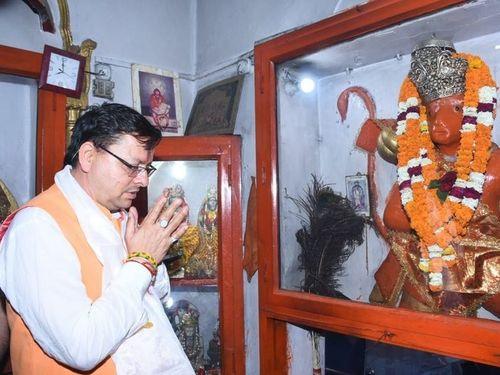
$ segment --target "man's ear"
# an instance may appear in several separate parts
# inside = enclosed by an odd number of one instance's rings
[[[93,162],[95,161],[97,150],[95,146],[92,142],[88,141],[80,145],[78,156],[79,164],[82,171],[86,173],[89,172]]]

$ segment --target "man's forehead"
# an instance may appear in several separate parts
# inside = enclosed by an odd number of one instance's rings
[[[110,145],[114,145],[114,148],[119,149],[133,157],[137,158],[139,162],[140,161],[145,161],[141,159],[149,159],[153,157],[154,149],[148,149],[145,140],[129,134],[122,134]]]
[[[113,141],[110,145],[114,145],[128,147],[132,147],[140,149],[145,149],[143,150],[148,151],[147,148],[148,138],[144,137],[141,137],[134,134],[120,134],[115,137]]]

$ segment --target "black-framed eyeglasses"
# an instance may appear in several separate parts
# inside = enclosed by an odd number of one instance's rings
[[[138,175],[143,172],[147,172],[146,173],[149,178],[157,169],[150,164],[146,165],[147,166],[133,165],[129,163],[123,159],[107,149],[101,146],[99,148],[103,150],[114,157],[118,160],[130,170],[130,177],[134,177],[138,176]]]

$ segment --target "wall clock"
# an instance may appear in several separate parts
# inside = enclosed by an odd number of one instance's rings
[[[64,94],[70,97],[79,98],[82,90],[84,74],[84,69],[86,60],[83,56],[47,45],[45,45],[42,59],[42,63],[39,84],[39,88]]]

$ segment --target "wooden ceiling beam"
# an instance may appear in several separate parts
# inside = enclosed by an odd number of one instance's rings
[[[55,33],[55,28],[51,10],[47,0],[23,0],[30,8],[31,10],[39,16],[40,21],[41,29],[46,32]]]

